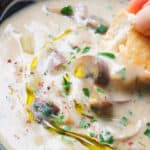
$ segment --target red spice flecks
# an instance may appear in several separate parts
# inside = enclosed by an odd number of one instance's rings
[[[132,140],[131,142],[130,140],[128,143],[129,146],[132,146],[133,144]]]
[[[73,46],[74,49],[79,47],[76,45]]]
[[[97,133],[95,136],[95,137],[97,141],[99,137]]]
[[[38,85],[41,89],[44,85],[44,82],[42,81],[41,80],[38,84]]]

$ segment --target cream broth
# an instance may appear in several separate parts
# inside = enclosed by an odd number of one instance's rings
[[[20,11],[5,21],[0,27],[0,47],[1,51],[0,62],[1,71],[0,80],[1,85],[0,88],[0,142],[9,150],[75,150],[79,149],[84,150],[110,150],[98,147],[90,148],[75,138],[52,132],[50,132],[43,127],[42,123],[38,123],[33,119],[33,115],[37,115],[36,110],[45,106],[49,107],[48,103],[54,104],[59,109],[59,113],[54,113],[53,119],[58,123],[60,127],[70,131],[87,135],[102,144],[106,144],[111,146],[117,150],[150,150],[150,126],[149,128],[150,119],[149,98],[150,100],[149,88],[147,85],[132,87],[135,85],[124,86],[123,82],[134,79],[138,81],[138,76],[141,69],[136,66],[132,66],[128,64],[121,63],[118,55],[111,49],[107,54],[99,47],[104,34],[95,34],[96,28],[91,25],[90,19],[97,18],[109,24],[113,18],[120,10],[126,6],[128,0],[73,0],[69,1],[65,0],[51,0],[37,3]],[[70,4],[73,8],[74,14],[71,16],[65,16],[60,13],[60,9]],[[97,75],[104,71],[104,80],[100,81]],[[109,73],[110,79],[106,79]],[[100,104],[101,99],[105,103]],[[132,73],[133,68],[136,70]],[[43,113],[51,113],[47,111]]]

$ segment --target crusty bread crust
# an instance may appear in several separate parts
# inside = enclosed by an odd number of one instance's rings
[[[141,74],[141,80],[145,82],[149,82],[150,84],[150,37],[146,37],[143,35],[137,32],[134,28],[134,16],[131,15],[124,11],[115,17],[115,18],[110,26],[110,27],[103,41],[101,46],[106,50],[113,50],[119,54],[120,59],[121,63],[127,64],[126,63],[137,66],[139,68],[144,72],[146,73]]]

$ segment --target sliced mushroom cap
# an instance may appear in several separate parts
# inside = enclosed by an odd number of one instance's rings
[[[106,64],[107,63],[105,63],[101,61],[101,62],[98,63],[97,66],[98,64],[98,69],[99,69],[97,77],[95,79],[95,84],[98,86],[102,85],[103,86],[108,85],[108,84],[110,80],[109,72],[108,67]]]
[[[104,25],[108,27],[109,26],[107,22],[103,19],[93,15],[88,17],[87,26],[91,27],[91,28],[95,29],[101,25]]]
[[[51,52],[49,58],[49,70],[51,73],[57,71],[59,71],[63,65],[64,64],[66,63],[66,59],[65,58],[61,53],[56,50],[55,50]]]
[[[104,86],[108,85],[109,81],[109,72],[107,64],[99,58],[95,57],[96,56],[87,55],[85,56],[83,56],[77,59],[75,62],[74,75],[78,78],[82,79],[87,78],[91,78],[93,79],[95,84],[98,86]]]
[[[90,104],[91,110],[95,113],[100,117],[105,118],[111,118],[113,115],[113,107],[112,103],[111,103],[107,100],[98,100],[100,101],[96,101],[90,102]]]

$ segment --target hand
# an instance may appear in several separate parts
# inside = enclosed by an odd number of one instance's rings
[[[150,36],[150,0],[132,0],[128,7],[128,11],[131,13],[137,14],[136,15],[136,22],[135,27],[137,30],[138,31],[143,34],[147,36]]]

